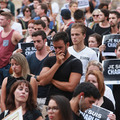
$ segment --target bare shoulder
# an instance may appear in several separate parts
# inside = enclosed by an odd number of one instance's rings
[[[13,33],[12,40],[13,44],[16,45],[22,38],[22,37],[18,31],[14,31]]]

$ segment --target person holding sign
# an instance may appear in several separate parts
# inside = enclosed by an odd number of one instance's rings
[[[22,106],[22,108],[23,120],[44,120],[42,119],[42,115],[38,108],[37,107],[36,103],[33,98],[33,91],[31,86],[29,82],[25,80],[19,80],[15,82],[12,86],[10,90],[10,92],[7,99],[6,103],[6,107],[7,111],[3,111],[5,112],[1,113],[0,118],[0,120],[4,118],[6,116],[13,112],[18,108],[21,106]]]
[[[96,102],[95,101],[99,99],[100,98],[100,94],[97,88],[92,84],[87,82],[84,82],[80,84],[75,88],[72,99],[71,98],[70,103],[73,113],[73,120],[84,120],[84,119],[81,113],[80,112],[80,111],[85,112],[85,110],[86,110],[92,107],[92,104]]]
[[[88,82],[89,82],[95,85],[96,87],[99,91],[101,95],[101,98],[95,102],[96,105],[104,108],[110,111],[114,112],[114,106],[111,100],[110,100],[106,97],[104,95],[105,88],[104,79],[102,72],[98,71],[89,71],[86,75],[85,81]],[[112,118],[111,118],[109,114],[110,119],[113,120],[113,116],[111,114]],[[115,115],[114,116],[115,118]]]
[[[30,74],[29,72],[29,68],[27,60],[24,55],[23,55],[20,53],[16,53],[12,55],[10,59],[11,66],[13,73],[11,76],[6,77],[3,81],[1,89],[2,93],[1,91],[1,109],[2,111],[6,110],[6,100],[9,94],[12,84],[18,80],[24,79],[25,80],[29,81],[33,89],[33,93],[34,93],[32,97],[33,97],[36,102],[37,96],[37,86],[38,88],[35,78],[31,77],[32,76],[28,74]]]

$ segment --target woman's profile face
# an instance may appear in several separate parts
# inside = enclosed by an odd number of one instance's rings
[[[89,74],[86,81],[91,83],[95,85],[96,87],[97,89],[98,87],[98,83],[97,79],[95,75]]]
[[[18,62],[17,62],[13,59],[11,59],[11,67],[13,71],[13,73],[18,74],[20,75],[22,71],[22,68]]]
[[[21,102],[25,103],[28,99],[29,93],[29,89],[26,85],[25,83],[22,83],[19,85],[18,86],[14,92],[15,100],[15,102],[20,103],[18,102],[23,103]]]
[[[52,98],[49,102],[48,107],[48,114],[49,120],[63,120],[61,118],[60,111],[56,103]]]

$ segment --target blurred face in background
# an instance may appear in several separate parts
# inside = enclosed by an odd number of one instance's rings
[[[28,31],[29,35],[33,35],[32,34],[34,31],[34,24],[33,23],[29,23],[28,26]]]
[[[91,48],[98,48],[98,44],[95,37],[89,37],[88,42],[88,46]]]

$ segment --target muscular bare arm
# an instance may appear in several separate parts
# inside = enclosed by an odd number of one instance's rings
[[[79,84],[81,78],[81,74],[80,73],[76,73],[72,72],[70,75],[69,80],[69,82],[64,82],[53,80],[52,79],[52,84],[61,90],[66,91],[73,92],[75,88],[77,85],[78,84]]]
[[[22,38],[22,37],[18,31],[14,31],[13,34],[12,38],[12,42],[14,45],[18,45],[17,44]]]
[[[65,61],[64,58],[64,53],[60,53],[62,52],[60,50],[56,55],[56,62],[51,68],[47,67],[44,67],[41,72],[39,76],[37,76],[37,80],[39,81],[39,85],[44,85],[42,86],[49,84],[53,78],[53,77],[55,73],[58,69],[64,62]]]
[[[31,85],[33,90],[33,97],[36,102],[37,100],[38,87],[37,83],[34,77],[31,77],[30,82]]]

